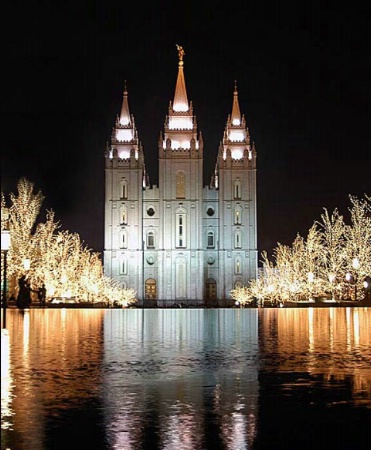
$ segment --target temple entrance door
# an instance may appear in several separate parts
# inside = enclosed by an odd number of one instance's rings
[[[215,306],[217,303],[217,285],[215,279],[211,278],[210,278],[206,280],[205,293],[205,302],[206,306]]]
[[[156,303],[157,297],[157,284],[155,279],[151,278],[150,278],[146,280],[145,285],[145,300],[149,300],[151,302]]]

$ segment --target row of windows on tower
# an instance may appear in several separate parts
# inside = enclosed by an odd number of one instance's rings
[[[240,206],[239,206],[235,208],[234,217],[234,225],[241,225],[242,223],[242,210]],[[120,212],[120,225],[127,225],[128,223],[127,216],[127,212],[126,208],[122,208]],[[183,219],[184,218],[180,219],[183,223],[179,223],[179,227],[182,228],[185,218]],[[176,215],[180,218],[182,216],[179,214]],[[183,230],[181,230],[181,234],[184,234]],[[149,211],[153,210],[150,207]]]
[[[185,176],[184,172],[178,172],[176,177],[176,198],[183,199],[185,198]],[[233,186],[233,195],[234,199],[242,199],[242,184],[239,179],[234,181]],[[121,199],[128,199],[128,183],[125,179],[120,182],[120,186],[119,190]]]
[[[178,232],[176,236],[177,248],[186,248],[186,241],[184,233],[184,227],[182,223],[179,227]],[[155,234],[152,230],[146,233],[146,245],[147,249],[155,249]],[[242,248],[242,232],[238,229],[234,234],[234,248],[238,249]],[[214,231],[207,231],[207,248],[215,248],[215,235]],[[128,234],[126,230],[120,232],[120,248],[127,248],[128,244]]]
[[[120,262],[119,269],[120,275],[128,275],[128,260],[124,257]],[[237,275],[241,275],[242,273],[242,260],[239,256],[235,258],[234,265],[234,274]],[[134,269],[137,270],[137,267]]]

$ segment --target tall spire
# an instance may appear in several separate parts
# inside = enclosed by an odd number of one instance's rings
[[[126,80],[125,80],[123,97],[123,101],[119,121],[121,125],[128,125],[130,122],[130,115],[128,101],[128,95],[126,83]]]
[[[183,58],[185,54],[182,46],[176,45],[178,52],[179,61],[178,66],[178,75],[176,85],[174,98],[173,105],[173,109],[175,112],[188,111],[189,109],[185,81],[184,73],[183,68]]]
[[[232,125],[240,125],[241,123],[241,116],[238,99],[237,83],[235,79],[233,98],[233,101],[231,119]]]

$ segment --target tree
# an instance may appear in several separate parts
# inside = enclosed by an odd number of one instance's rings
[[[22,177],[17,185],[18,195],[10,194],[10,207],[6,206],[5,194],[1,193],[2,229],[9,226],[11,241],[11,247],[9,251],[9,265],[8,274],[18,279],[24,274],[33,289],[45,284],[48,297],[77,297],[81,301],[105,301],[108,305],[119,304],[125,308],[136,301],[136,292],[131,288],[125,289],[116,281],[104,275],[103,265],[99,253],[93,252],[85,246],[77,233],[72,233],[66,230],[58,231],[60,224],[54,220],[56,214],[51,210],[46,212],[46,222],[36,223],[44,197],[40,192],[34,194],[34,184]],[[24,263],[27,259],[30,267],[25,268]]]
[[[360,200],[353,196],[349,196],[352,205],[350,209],[351,223],[347,226],[336,208],[330,216],[326,208],[321,216],[322,222],[315,220],[305,239],[298,234],[291,247],[278,243],[273,252],[273,261],[269,260],[266,251],[262,252],[262,268],[259,272],[259,277],[248,284],[232,291],[233,298],[238,298],[241,304],[245,304],[252,298],[258,298],[262,304],[266,299],[276,303],[282,303],[292,300],[298,301],[311,299],[315,297],[327,296],[343,298],[346,287],[346,273],[348,273],[353,290],[352,298],[356,298],[358,293],[363,292],[363,282],[370,279],[371,269],[371,197],[366,195],[364,199]]]

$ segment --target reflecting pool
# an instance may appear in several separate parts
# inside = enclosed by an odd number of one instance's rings
[[[7,310],[7,328],[2,330],[1,339],[2,360],[1,369],[1,449],[20,450],[82,449],[117,450],[165,449],[169,450],[318,449],[325,443],[329,449],[370,449],[371,438],[371,308],[330,308],[186,309],[35,309],[23,313],[15,309]]]

